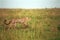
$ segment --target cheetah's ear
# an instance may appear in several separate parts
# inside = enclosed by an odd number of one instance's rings
[[[28,19],[31,20],[31,18]]]

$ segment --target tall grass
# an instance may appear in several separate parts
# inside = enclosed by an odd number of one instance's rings
[[[60,28],[59,30],[60,26],[60,17],[59,19],[60,15],[60,9],[0,9],[1,13],[0,11],[0,40],[60,40],[60,33],[59,35],[60,32]],[[17,24],[16,28],[17,27],[20,29],[13,29],[5,30],[4,26],[5,28],[5,26],[3,22],[6,18],[7,19],[9,20],[15,18],[22,18],[23,17],[30,17],[32,19],[29,23],[28,21],[28,28],[24,29],[20,28],[23,26],[21,24]]]

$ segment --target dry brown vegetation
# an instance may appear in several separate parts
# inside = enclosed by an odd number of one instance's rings
[[[60,8],[54,8],[52,9],[0,9],[0,40],[60,40]],[[22,25],[17,23],[16,26],[16,27],[20,28],[15,30],[15,29],[4,30],[4,26],[5,27],[3,22],[4,20],[5,19],[10,20],[14,18],[22,18],[23,17],[30,17],[32,20],[29,22],[28,23],[29,27],[28,25],[28,28],[24,29],[21,29]]]

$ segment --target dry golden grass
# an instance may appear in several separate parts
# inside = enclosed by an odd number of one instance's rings
[[[53,9],[0,9],[0,40],[60,40],[60,8],[55,8]],[[16,24],[16,27],[20,28],[18,29],[13,29],[5,30],[4,26],[5,28],[4,22],[3,24],[4,19],[8,19],[9,20],[15,18],[22,18],[23,17],[30,17],[31,19],[30,23],[29,21],[28,24],[29,25],[28,28],[24,29],[21,29],[22,24],[21,26],[21,24]]]

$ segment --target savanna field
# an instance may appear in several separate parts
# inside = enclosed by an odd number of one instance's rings
[[[0,9],[0,40],[60,40],[60,8],[59,9],[58,8],[53,8],[53,9]],[[9,30],[7,30],[5,29],[6,25],[4,24],[4,21],[5,19],[10,20],[16,18],[28,17],[32,19],[28,22],[28,27],[27,28],[21,28],[22,27],[22,24],[17,23],[16,25],[17,28],[14,29],[9,29]],[[9,24],[8,27],[9,27]],[[13,27],[13,26],[12,26]],[[17,29],[18,28],[18,29]]]

